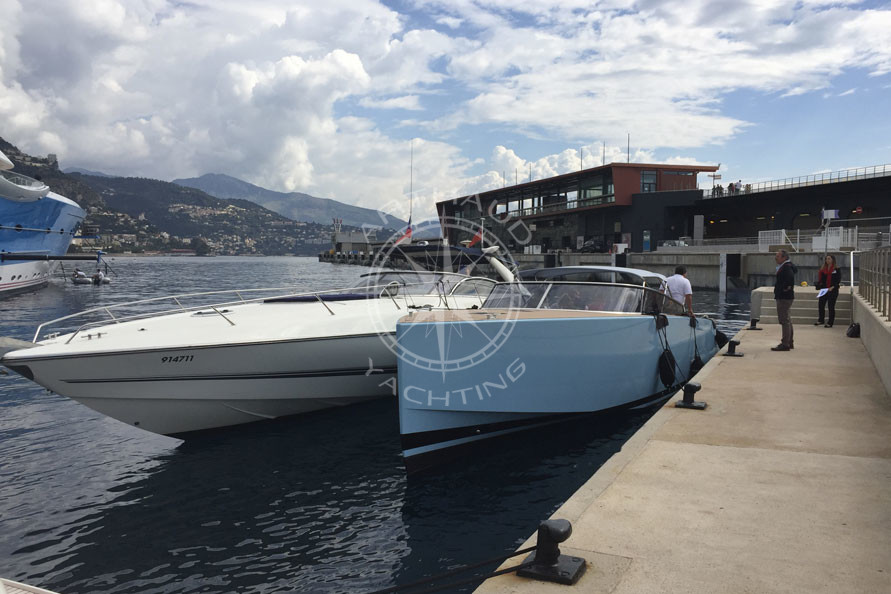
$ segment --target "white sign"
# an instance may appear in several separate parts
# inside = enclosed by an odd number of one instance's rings
[[[825,210],[825,208],[822,212],[822,217],[824,220],[829,219],[835,219],[839,218],[839,210]]]

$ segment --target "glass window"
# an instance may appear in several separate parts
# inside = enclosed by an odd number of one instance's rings
[[[403,294],[421,295],[428,294],[434,294],[438,292],[450,293],[452,288],[467,277],[462,275],[417,271],[395,271],[378,274],[372,274],[362,277],[359,284],[355,286],[353,290],[362,290],[374,293],[379,293],[389,285],[393,285],[387,291],[390,295]]]
[[[648,290],[646,293],[643,312],[648,314],[657,313],[664,313],[670,315],[684,315],[685,309],[683,305],[660,292],[653,290]]]
[[[503,283],[495,286],[484,304],[484,308],[537,308],[541,298],[548,286],[547,284],[535,284]]]
[[[636,285],[643,284],[643,279],[638,275],[626,272],[618,271],[617,276],[616,282],[626,284],[634,284]]]
[[[651,192],[655,192],[657,185],[657,171],[642,171],[641,174],[641,193]]]
[[[492,280],[488,279],[474,278],[465,279],[458,283],[451,292],[451,295],[472,296],[476,295],[485,298],[490,294],[496,283]]]
[[[640,312],[640,306],[643,295],[643,289],[611,285],[578,284],[569,283],[565,284],[553,284],[542,305],[542,309],[567,309],[611,312],[632,313]]]

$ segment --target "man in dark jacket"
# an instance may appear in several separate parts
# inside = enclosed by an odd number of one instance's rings
[[[793,328],[790,313],[794,298],[795,266],[789,259],[789,253],[782,249],[775,254],[775,260],[777,265],[776,274],[776,281],[774,291],[778,320],[782,328],[782,340],[778,346],[772,347],[771,351],[788,351],[794,349],[793,334]]]

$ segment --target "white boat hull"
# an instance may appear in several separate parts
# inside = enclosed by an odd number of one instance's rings
[[[198,312],[180,313],[102,326],[44,340],[34,347],[6,353],[2,364],[56,393],[64,395],[106,415],[148,431],[168,435],[224,427],[318,410],[395,394],[395,329],[397,319],[405,313],[406,305],[397,306],[390,298],[363,301],[291,303],[254,303]],[[417,305],[439,303],[439,297],[413,297]],[[457,298],[451,303],[472,306],[479,299]]]
[[[52,261],[23,261],[25,262],[8,263],[0,268],[0,295],[9,295],[17,292],[35,290],[46,286],[58,262]]]
[[[73,399],[101,413],[145,430],[167,435],[235,425],[340,406],[392,394],[392,378],[395,372],[395,357],[377,335],[310,340],[298,340],[269,343],[102,354],[80,357],[33,359],[27,365],[36,380],[49,389]],[[369,357],[374,362],[375,368],[369,367]]]

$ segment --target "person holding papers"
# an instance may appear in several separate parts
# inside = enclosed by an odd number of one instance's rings
[[[813,325],[818,326],[825,323],[824,327],[828,328],[833,326],[835,317],[835,305],[838,297],[841,280],[841,271],[836,265],[836,258],[832,255],[826,255],[823,266],[819,269],[816,287],[818,290],[818,300],[819,316],[818,321]],[[828,302],[829,310],[828,321],[825,317],[825,310]]]

